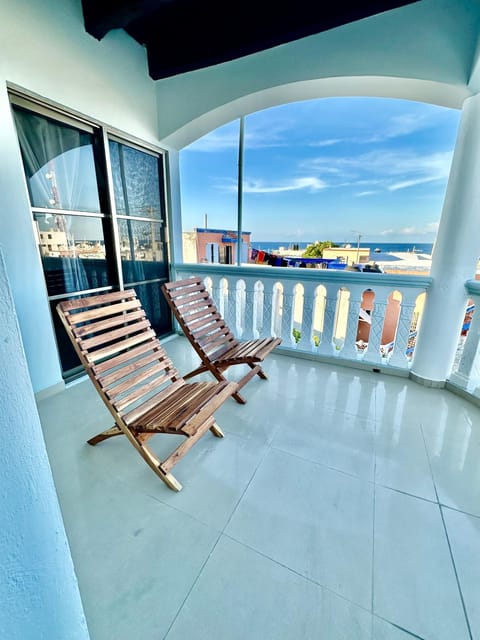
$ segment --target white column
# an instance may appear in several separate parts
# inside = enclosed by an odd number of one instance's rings
[[[467,99],[464,104],[439,229],[432,259],[431,275],[434,281],[428,293],[412,366],[412,377],[430,383],[443,383],[450,374],[463,321],[467,297],[465,282],[474,276],[480,252],[480,238],[478,231],[480,220],[480,93]]]
[[[0,562],[2,566],[0,582],[0,637],[10,640],[24,640],[36,638],[48,638],[52,640],[85,640],[89,638],[75,574],[52,477],[21,340],[15,311],[6,275],[2,256],[0,251],[0,389],[0,512],[1,516],[0,539]]]
[[[171,263],[179,263],[183,262],[183,250],[182,231],[181,208],[180,186],[179,165],[179,152],[170,148],[167,158],[168,165],[167,169],[170,182],[168,209],[169,218],[167,227],[169,234],[169,258]]]

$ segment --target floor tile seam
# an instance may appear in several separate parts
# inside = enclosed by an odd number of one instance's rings
[[[422,636],[420,636],[415,633],[414,632],[407,629],[398,624],[393,622],[382,616],[375,614],[373,614],[375,618],[376,618],[385,622],[389,624],[395,628],[405,633],[412,638],[416,640],[427,640]]]
[[[267,442],[265,445],[265,449],[263,453],[260,457],[258,463],[252,472],[250,477],[244,489],[236,502],[221,531],[223,534],[230,523],[240,503],[248,490],[258,471],[263,462],[271,449],[271,443]],[[274,429],[273,436],[274,436],[276,432],[280,427],[280,424]]]
[[[459,577],[458,572],[455,561],[453,551],[447,529],[442,508],[439,504],[439,509],[449,551],[459,594],[464,615],[470,640],[473,640],[473,635],[471,627],[467,609],[461,586]]]
[[[219,534],[222,532],[222,528],[216,527],[210,523],[206,522],[182,508],[165,501],[160,498],[149,493],[145,493],[144,496],[149,498],[158,503],[176,512],[186,516],[193,521],[206,527]]]
[[[303,574],[297,570],[279,561],[265,553],[249,545],[228,533],[222,533],[223,536],[240,545],[252,552],[272,562],[296,576],[312,584],[317,587],[322,589],[345,602],[371,615],[372,619],[372,626],[375,619],[382,620],[412,637],[418,640],[425,640],[424,638],[384,617],[377,614],[373,611],[335,591],[326,585],[310,577]]]
[[[441,504],[437,500],[433,500],[416,494],[383,484],[379,482],[374,481],[374,484],[378,487],[412,498],[417,499],[430,504],[439,506],[437,505]]]
[[[376,466],[376,460],[374,455],[373,480],[367,479],[345,470],[330,466],[328,464],[312,460],[285,450],[278,446],[271,445],[271,450],[279,452],[315,466],[330,470],[371,485],[385,489],[416,499],[432,504],[437,505],[439,504],[438,500],[436,501],[393,487],[380,483],[375,480]]]
[[[375,540],[376,518],[376,493],[377,487],[375,481],[373,483],[373,502],[372,509],[373,507],[372,524],[372,560],[371,583],[371,611],[374,615],[374,605],[375,583]],[[374,448],[374,469],[373,474],[374,480],[376,473],[376,456],[375,445]],[[372,622],[372,639],[373,637],[373,620]]]
[[[270,449],[291,457],[321,468],[336,472],[353,479],[369,484],[374,484],[374,481],[369,479],[363,478],[353,473],[334,467],[332,467],[325,463],[312,460],[285,450],[277,446],[272,445]]]
[[[463,514],[464,515],[480,520],[480,514],[477,514],[454,507],[451,506],[440,501],[440,505],[443,509],[447,509],[454,512]]]
[[[229,436],[237,438],[244,442],[251,442],[251,439],[247,435],[243,435],[235,432],[227,428],[222,428],[223,432]],[[273,439],[273,435],[269,435],[263,442],[258,444],[257,447],[266,446],[268,447]],[[276,431],[278,427],[274,427],[274,431]]]
[[[375,425],[373,445],[373,507],[372,530],[372,559],[371,582],[371,610],[372,614],[371,627],[371,638],[374,639],[374,605],[375,583],[375,536],[376,520],[375,516],[376,512],[376,493],[377,489],[375,480],[376,476],[377,462],[377,422],[376,418],[377,412],[377,387],[374,394],[374,409]]]
[[[355,418],[363,420],[364,421],[374,423],[378,421],[376,419],[362,414],[362,413],[344,410],[339,408],[334,404],[322,404],[321,407],[328,409],[334,409],[336,413]]]
[[[283,569],[284,569],[296,576],[324,590],[345,602],[356,607],[369,614],[372,615],[372,613],[369,609],[358,603],[337,592],[330,587],[310,577],[303,574],[299,571],[283,563],[263,552],[248,544],[228,533],[222,533],[223,536],[240,545],[252,552],[272,562]]]
[[[454,573],[458,591],[470,640],[473,640],[473,635],[463,594],[456,565],[450,540],[447,528],[442,507],[440,503],[436,484],[430,457],[423,428],[421,426],[421,431],[424,443],[425,450],[435,492],[437,499],[439,511],[445,536]]]
[[[215,550],[221,538],[222,534],[223,533],[219,533],[209,553],[202,564],[197,575],[193,580],[186,594],[165,633],[162,640],[167,640],[169,634],[171,630],[179,616],[189,597],[199,580],[207,564]]]

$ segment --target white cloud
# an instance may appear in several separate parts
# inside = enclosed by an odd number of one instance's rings
[[[376,150],[361,154],[339,157],[321,156],[303,163],[305,169],[321,174],[325,172],[334,173],[331,169],[336,170],[338,178],[343,181],[329,186],[336,186],[378,184],[391,191],[402,189],[439,180],[446,180],[449,174],[452,155],[452,151],[422,154],[414,150]]]
[[[345,141],[339,138],[333,138],[331,139],[327,139],[316,142],[311,143],[310,146],[315,147],[326,147],[335,145]]]
[[[238,150],[239,146],[239,124],[237,120],[207,134],[190,145],[182,151],[212,153],[228,150]],[[266,128],[254,127],[246,128],[244,138],[244,148],[253,149],[288,146],[289,142],[285,134],[289,130],[284,126],[279,125]]]
[[[413,225],[395,229],[393,228],[386,229],[380,232],[379,231],[379,235],[384,237],[393,236],[397,237],[400,236],[417,238],[420,236],[430,236],[436,234],[438,228],[439,222],[434,222],[432,223],[427,223],[421,227]]]
[[[314,177],[305,177],[303,178],[297,178],[290,181],[271,185],[265,184],[265,182],[261,180],[251,180],[245,181],[243,189],[244,193],[271,193],[292,191],[296,191],[305,189],[311,192],[323,189],[327,187],[326,183],[318,178]]]
[[[389,191],[394,191],[430,182],[440,179],[440,177],[436,176],[426,176],[426,177],[407,180],[399,182],[392,184],[387,187]]]
[[[380,192],[373,190],[367,190],[365,191],[359,192],[354,195],[357,197],[363,197],[376,194]]]
[[[431,126],[432,124],[431,113],[427,118],[427,114],[409,113],[404,114],[391,117],[384,126],[383,130],[379,130],[371,135],[352,138],[352,142],[364,144],[367,143],[375,143],[387,141],[414,133]]]
[[[210,153],[229,149],[238,148],[238,128],[229,127],[218,129],[192,143],[183,151],[206,152]]]

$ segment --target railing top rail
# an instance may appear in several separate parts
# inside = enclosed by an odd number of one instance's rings
[[[465,283],[465,287],[468,293],[474,295],[479,295],[480,293],[480,280],[469,280]]]
[[[378,273],[371,273],[350,271],[321,269],[310,269],[291,267],[259,267],[254,265],[242,266],[209,264],[177,263],[172,265],[174,270],[182,272],[186,271],[200,275],[229,275],[235,277],[250,277],[262,279],[305,281],[311,281],[320,283],[327,282],[336,282],[339,286],[351,284],[359,285],[386,286],[400,288],[417,288],[427,290],[431,285],[433,279],[429,276],[423,276]],[[480,281],[475,291],[480,293]]]

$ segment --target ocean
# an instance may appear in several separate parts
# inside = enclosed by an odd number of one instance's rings
[[[386,243],[370,242],[368,243],[360,242],[360,248],[370,248],[372,253],[379,248],[381,253],[401,252],[411,252],[431,254],[433,249],[433,243]],[[298,249],[304,249],[313,242],[301,242],[269,241],[267,242],[259,241],[257,242],[251,242],[251,247],[255,249],[262,250],[267,252],[277,250],[281,247],[288,249],[292,249],[298,247]],[[344,245],[344,242],[334,242],[340,246]],[[356,247],[356,243],[352,241],[351,246]]]

